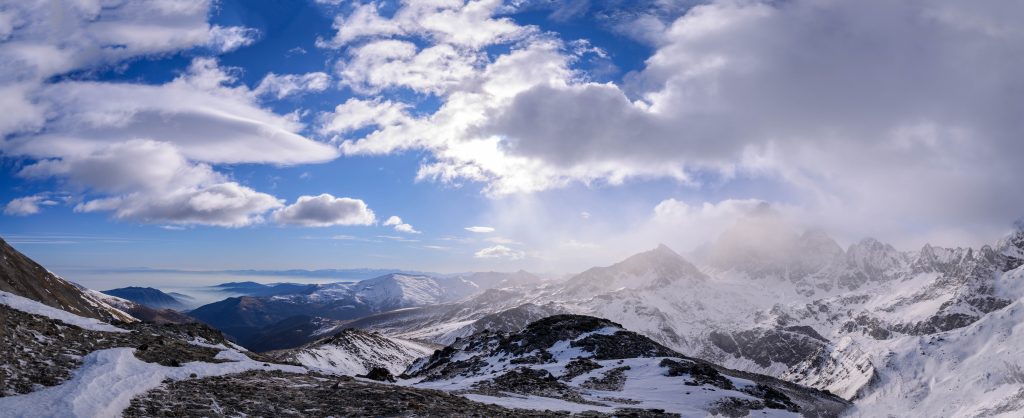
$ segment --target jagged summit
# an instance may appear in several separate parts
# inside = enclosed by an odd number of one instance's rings
[[[1005,268],[1007,270],[1011,270],[1024,265],[1024,220],[1020,220],[1015,223],[1015,229],[1001,240],[999,242],[996,247],[996,251],[1002,255],[1008,258]]]

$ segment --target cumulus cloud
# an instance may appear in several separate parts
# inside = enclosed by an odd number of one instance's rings
[[[294,203],[278,210],[273,213],[274,221],[281,224],[297,225],[311,227],[322,227],[342,225],[372,225],[376,219],[373,211],[368,207],[364,201],[345,197],[337,198],[329,194],[324,193],[317,196],[302,196]]]
[[[507,18],[493,18],[494,14],[502,5],[501,0],[478,0],[466,2],[406,2],[392,17],[384,17],[380,15],[377,4],[373,2],[357,6],[349,15],[339,15],[335,20],[333,26],[337,31],[331,39],[318,41],[318,47],[336,48],[350,44],[361,39],[385,36],[422,36],[444,44],[478,49],[495,43],[520,38],[533,30],[519,25]]]
[[[257,30],[251,28],[239,27],[230,27],[214,26],[210,28],[209,35],[206,45],[218,52],[223,53],[232,51],[242,47],[247,46],[255,42],[259,34]]]
[[[350,98],[345,102],[336,106],[333,112],[321,114],[320,133],[325,135],[344,134],[367,127],[386,127],[407,124],[410,120],[407,111],[408,105],[402,103],[383,100],[364,100],[356,98]]]
[[[464,228],[467,231],[477,233],[490,233],[495,231],[495,228],[486,226],[472,226]]]
[[[6,215],[19,216],[26,216],[36,214],[41,211],[41,206],[47,206],[58,205],[57,201],[51,199],[46,195],[41,194],[37,195],[27,196],[13,199],[5,205],[3,213]]]
[[[475,258],[505,259],[510,260],[517,260],[521,259],[525,256],[524,252],[512,249],[503,245],[497,245],[481,249],[474,254]]]
[[[270,73],[264,77],[253,91],[255,95],[280,99],[309,92],[320,92],[325,90],[330,86],[331,79],[328,74],[321,72],[313,72],[304,74],[289,74],[281,75]]]
[[[395,231],[412,234],[418,234],[421,232],[417,230],[411,225],[403,222],[401,218],[397,216],[390,216],[384,223],[385,226],[393,226]]]

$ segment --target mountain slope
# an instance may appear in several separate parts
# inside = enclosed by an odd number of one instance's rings
[[[433,353],[433,348],[416,342],[386,337],[379,334],[355,329],[346,329],[334,335],[297,348],[268,353],[270,357],[279,361],[300,364],[310,369],[325,373],[350,376],[365,375],[375,368],[387,369],[392,375],[400,374],[417,359]]]
[[[0,239],[0,290],[40,302],[49,306],[67,311],[77,315],[98,319],[104,321],[121,321],[130,322],[135,320],[133,317],[105,303],[94,296],[89,294],[80,286],[65,280],[53,274]]]
[[[556,315],[532,323],[521,332],[509,334],[484,332],[462,340],[415,363],[406,373],[414,386],[459,391],[471,399],[501,405],[543,409],[593,410],[610,413],[627,410],[658,410],[690,416],[714,415],[744,416],[753,411],[769,413],[773,416],[838,416],[849,404],[840,398],[764,376],[728,370],[703,361],[684,356],[643,336],[623,329],[620,325],[604,319],[575,315]]]

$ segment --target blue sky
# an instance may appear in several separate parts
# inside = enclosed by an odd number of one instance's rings
[[[567,272],[609,262],[664,242],[684,253],[713,238],[737,218],[766,202],[799,227],[823,227],[843,243],[871,235],[907,248],[929,242],[945,245],[975,245],[994,241],[1022,211],[1024,197],[1005,194],[1021,171],[1020,96],[1007,93],[1008,86],[1020,85],[1020,36],[1005,5],[910,2],[905,4],[792,2],[449,1],[445,2],[193,1],[178,3],[81,3],[54,17],[43,0],[0,12],[0,71],[6,115],[0,117],[1,237],[51,267],[223,269],[386,267],[448,272],[487,269]],[[966,59],[986,63],[975,76],[952,64]]]

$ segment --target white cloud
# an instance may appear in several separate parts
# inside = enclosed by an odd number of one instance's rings
[[[273,217],[277,223],[315,227],[321,227],[341,225],[372,225],[376,219],[374,213],[362,200],[343,197],[337,198],[329,194],[324,193],[317,196],[300,196],[296,202],[274,212]]]
[[[328,74],[321,72],[314,72],[303,74],[291,74],[281,75],[270,73],[264,77],[253,91],[256,96],[266,96],[278,99],[282,99],[289,96],[298,95],[307,92],[320,92],[325,90],[329,87],[331,79]]]
[[[212,26],[209,33],[209,38],[206,45],[217,52],[226,53],[251,44],[256,41],[259,34],[257,30],[251,28],[239,27],[232,27]]]
[[[165,195],[157,195],[149,193],[130,194],[93,200],[77,205],[74,210],[80,212],[113,211],[116,218],[149,223],[196,224],[229,227],[241,227],[263,222],[263,213],[281,206],[281,202],[273,196],[259,192],[234,182],[226,182],[183,189],[176,189]]]
[[[361,39],[370,38],[398,36],[422,36],[437,42],[461,47],[478,49],[492,44],[520,38],[530,33],[533,29],[517,25],[509,18],[494,18],[494,14],[503,3],[499,0],[472,0],[467,2],[406,2],[390,17],[382,17],[377,9],[377,3],[369,3],[358,6],[348,15],[340,15],[335,19],[334,27],[337,31],[332,39],[318,41],[318,47],[336,48],[350,44]]]
[[[523,243],[508,238],[502,237],[490,237],[485,239],[486,241],[497,244],[510,245],[520,245]]]
[[[339,62],[336,68],[338,78],[346,85],[361,93],[376,93],[388,88],[405,87],[421,93],[444,94],[475,76],[477,64],[483,61],[483,53],[474,51],[461,50],[446,44],[435,45],[419,50],[414,43],[400,40],[377,40],[350,50],[348,60]]]
[[[207,46],[219,52],[230,50],[252,42],[254,31],[248,28],[212,26],[208,23],[211,1],[199,0],[130,2],[102,2],[92,1],[66,2],[55,0],[10,3],[5,7],[3,20],[11,23],[9,30],[0,29],[6,32],[7,41],[0,45],[0,59],[7,64],[3,76],[23,80],[42,80],[50,76],[78,69],[110,64],[134,57],[166,53]]]
[[[113,211],[115,218],[148,223],[197,224],[236,227],[262,222],[262,214],[282,205],[276,198],[241,185],[214,171],[209,165],[189,162],[172,144],[147,140],[131,140],[126,142],[110,144],[85,154],[42,160],[22,168],[17,175],[31,179],[55,177],[66,179],[67,185],[78,191],[108,196],[85,201],[74,208],[79,212]]]
[[[409,122],[410,118],[406,112],[408,105],[398,102],[374,100],[363,100],[355,98],[350,98],[345,102],[336,106],[334,112],[321,115],[321,123],[319,130],[323,135],[338,134],[343,134],[370,126],[383,127],[401,125]]]
[[[524,252],[512,249],[502,245],[495,245],[495,246],[484,248],[474,253],[474,258],[489,258],[498,259],[517,260],[521,259],[525,256]]]
[[[467,231],[477,233],[490,233],[495,231],[495,228],[486,226],[472,226],[464,228]]]
[[[9,154],[45,158],[72,156],[85,153],[116,143],[141,138],[172,144],[191,160],[213,163],[264,163],[291,164],[329,161],[337,156],[337,151],[328,145],[308,139],[298,134],[303,127],[288,118],[259,107],[244,86],[232,87],[234,78],[211,59],[196,59],[185,74],[163,85],[91,82],[63,82],[47,86],[39,92],[40,100],[47,104],[54,116],[43,133],[17,136],[3,143],[0,148]]]
[[[393,226],[395,231],[412,234],[419,234],[420,232],[415,229],[412,225],[403,222],[401,218],[397,216],[390,216],[384,223],[385,226]]]
[[[44,194],[28,196],[13,199],[5,205],[3,213],[6,215],[19,216],[26,216],[39,213],[41,210],[40,206],[50,206],[58,204],[58,202],[50,199]]]

